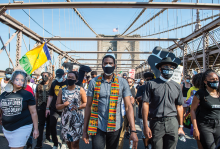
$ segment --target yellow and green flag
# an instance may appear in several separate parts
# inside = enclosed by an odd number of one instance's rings
[[[45,63],[48,61],[46,60],[51,60],[50,54],[47,46],[46,43],[42,43],[44,44],[40,45],[33,49],[27,52],[19,61],[19,62],[21,66],[26,72],[28,74],[32,74],[32,72],[39,68],[41,66]]]

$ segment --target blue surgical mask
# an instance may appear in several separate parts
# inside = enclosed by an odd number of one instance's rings
[[[59,83],[63,81],[63,77],[59,78],[56,78],[56,79]]]
[[[185,81],[188,83],[190,83],[190,80],[188,79]]]
[[[6,74],[6,78],[9,79],[11,78],[12,74]]]
[[[219,83],[219,81],[215,81],[211,82],[212,81],[207,81],[207,85],[211,88],[214,89],[218,89]]]

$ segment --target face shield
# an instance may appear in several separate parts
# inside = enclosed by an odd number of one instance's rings
[[[27,74],[22,70],[17,70],[13,72],[8,84],[7,84],[5,88],[6,92],[12,92],[13,90],[13,86],[14,84],[20,87],[25,88],[26,88],[27,84]]]

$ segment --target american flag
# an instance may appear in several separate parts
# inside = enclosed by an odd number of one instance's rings
[[[118,28],[114,28],[113,31],[114,32],[118,32]]]

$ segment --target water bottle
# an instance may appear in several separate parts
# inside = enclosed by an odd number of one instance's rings
[[[190,135],[193,136],[193,124],[191,124]]]
[[[180,133],[179,136],[179,140],[185,142],[186,142],[186,138],[184,134]]]
[[[150,144],[148,144],[148,149],[152,149],[152,145]]]
[[[130,140],[130,145],[129,149],[132,149],[133,147],[133,140]]]

